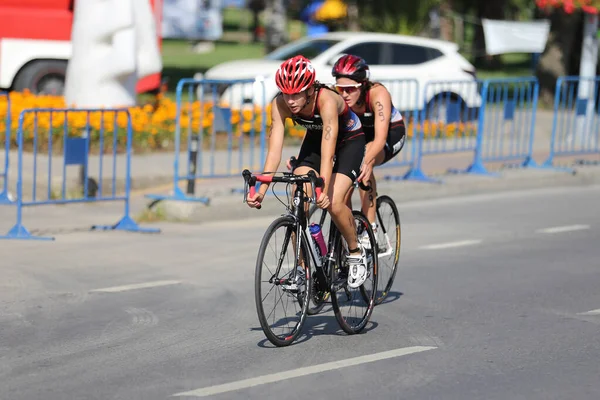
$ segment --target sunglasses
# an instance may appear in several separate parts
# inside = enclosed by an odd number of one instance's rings
[[[356,84],[344,85],[337,85],[335,86],[337,91],[340,92],[342,92],[353,93],[359,89],[362,84],[360,83]]]

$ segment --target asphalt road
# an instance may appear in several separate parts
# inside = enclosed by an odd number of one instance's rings
[[[214,399],[336,398],[359,399],[579,399],[600,399],[600,237],[599,186],[583,188],[558,188],[407,203],[400,207],[403,226],[401,265],[393,290],[385,304],[376,307],[366,333],[349,337],[339,329],[329,306],[322,315],[307,318],[304,334],[295,345],[281,349],[273,348],[260,330],[254,305],[253,282],[255,257],[260,239],[271,218],[249,219],[199,225],[163,224],[160,236],[109,232],[77,232],[60,234],[55,242],[0,242],[0,399],[143,399],[192,398],[215,391]]]

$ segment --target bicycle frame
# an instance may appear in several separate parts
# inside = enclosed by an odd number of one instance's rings
[[[314,203],[313,199],[305,197],[305,193],[302,186],[297,184],[292,203],[293,205],[292,211],[285,214],[290,216],[295,220],[296,226],[296,232],[301,232],[308,244],[311,258],[317,270],[317,274],[321,274],[319,284],[329,286],[330,282],[329,276],[326,272],[325,267],[331,267],[331,263],[336,263],[335,252],[335,245],[339,231],[332,220],[331,225],[326,254],[320,256],[315,243],[310,233],[308,222],[308,215],[306,209],[306,204]],[[300,246],[299,236],[296,241],[297,246]]]
[[[284,173],[283,177],[262,175],[256,176],[252,175],[250,171],[244,170],[242,173],[245,182],[244,195],[244,202],[249,191],[251,196],[255,196],[255,186],[257,182],[265,183],[278,182],[296,185],[291,208],[287,207],[287,211],[284,215],[292,217],[296,226],[296,232],[301,233],[295,238],[297,249],[301,249],[302,237],[307,241],[311,258],[318,270],[322,270],[324,266],[323,257],[328,260],[332,259],[332,252],[328,249],[328,254],[319,257],[316,246],[309,231],[307,210],[305,209],[307,203],[316,204],[316,200],[320,195],[320,191],[324,183],[322,179],[317,177],[313,170],[305,176],[297,175],[290,173]],[[310,197],[305,196],[304,186],[305,182],[312,185],[314,196]],[[278,276],[283,260],[282,261],[283,254],[279,261],[274,276]],[[291,238],[286,235],[285,243]],[[331,240],[328,247],[333,247]],[[292,276],[295,277],[296,271],[295,269]],[[299,259],[295,261],[298,265]],[[300,254],[298,250],[298,259]],[[286,243],[284,247],[288,247]]]

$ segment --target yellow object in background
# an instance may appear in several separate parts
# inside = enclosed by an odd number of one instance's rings
[[[343,1],[339,0],[326,0],[324,4],[315,12],[314,18],[318,21],[325,22],[323,21],[336,20],[341,19],[346,17],[347,13],[347,5]]]

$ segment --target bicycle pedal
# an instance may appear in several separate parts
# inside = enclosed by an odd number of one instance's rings
[[[304,288],[304,282],[303,282],[299,284],[290,280],[291,279],[280,279],[277,285],[282,287],[282,288],[285,292],[296,293],[301,293]]]

